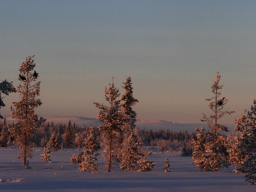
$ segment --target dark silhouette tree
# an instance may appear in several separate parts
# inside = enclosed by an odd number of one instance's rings
[[[5,103],[3,102],[3,98],[2,94],[7,95],[9,95],[9,93],[13,93],[17,91],[16,90],[12,83],[13,82],[7,82],[9,81],[5,80],[1,82],[0,83],[0,110],[3,107],[5,107]],[[3,119],[3,117],[0,113],[0,119]]]
[[[64,139],[65,145],[67,148],[71,148],[73,146],[72,135],[72,129],[71,120],[70,122],[69,120],[68,125],[66,128],[64,135]]]

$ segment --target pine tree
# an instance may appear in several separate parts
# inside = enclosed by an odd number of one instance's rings
[[[65,145],[68,149],[69,148],[73,146],[72,135],[72,129],[71,120],[70,122],[69,120],[68,125],[64,134],[64,137]]]
[[[17,91],[16,90],[14,86],[13,87],[12,82],[7,82],[9,81],[5,80],[1,82],[0,83],[0,110],[3,107],[5,107],[5,104],[2,99],[3,99],[2,94],[7,95],[9,95],[9,93],[13,93]],[[3,117],[0,113],[0,119],[3,119]]]
[[[47,163],[51,163],[52,162],[51,159],[51,150],[49,146],[47,145],[45,145],[43,154],[41,154],[42,158],[41,159],[45,161]]]
[[[226,104],[228,100],[224,97],[220,99],[221,92],[220,91],[223,87],[223,85],[220,85],[220,76],[218,72],[216,78],[213,84],[211,88],[212,88],[213,97],[205,100],[210,101],[209,106],[212,113],[209,117],[205,114],[203,114],[202,122],[206,122],[208,127],[210,131],[207,131],[203,129],[197,131],[197,138],[201,139],[201,141],[195,139],[193,142],[194,153],[193,154],[194,164],[202,170],[205,171],[216,171],[222,167],[226,167],[229,165],[228,160],[229,155],[227,150],[228,147],[226,142],[225,137],[223,132],[227,132],[229,130],[226,126],[219,124],[219,120],[225,115],[234,113],[234,111],[224,110],[223,109]],[[198,154],[202,152],[204,154]]]
[[[164,164],[164,172],[170,172],[170,163],[168,158],[166,158]]]
[[[35,113],[35,108],[39,107],[42,104],[40,99],[38,97],[40,93],[40,82],[36,82],[38,77],[38,73],[34,69],[36,65],[33,59],[34,56],[28,56],[25,60],[21,65],[19,69],[20,75],[19,73],[19,77],[20,85],[16,88],[20,95],[20,100],[17,102],[13,102],[13,106],[11,108],[12,117],[18,120],[13,128],[12,132],[15,136],[17,144],[21,150],[19,157],[23,158],[23,164],[27,166],[27,159],[28,157],[32,158],[31,149],[33,145],[33,139],[36,129],[44,120],[38,117]]]
[[[97,173],[98,171],[98,166],[97,159],[98,151],[97,153],[98,148],[97,139],[96,129],[93,127],[91,127],[89,131],[89,135],[88,136],[84,141],[84,148],[83,153],[81,157],[81,161],[78,169],[81,171],[87,171],[91,173]]]
[[[236,131],[240,132],[242,134],[241,135],[238,139],[238,143],[236,147],[237,151],[237,156],[240,161],[240,163],[238,160],[237,166],[237,170],[240,172],[245,173],[246,182],[247,181],[251,184],[256,184],[256,131],[256,100],[255,100],[249,111],[246,113],[237,121],[236,126]]]
[[[61,149],[61,139],[60,134],[56,131],[54,131],[50,138],[49,143],[49,147],[55,151],[57,151]]]
[[[106,101],[110,104],[108,106],[98,103],[95,102],[96,107],[100,109],[97,120],[102,121],[104,125],[99,127],[100,133],[103,139],[103,143],[105,147],[104,152],[107,158],[106,169],[107,172],[110,172],[111,170],[112,163],[114,154],[117,150],[118,149],[116,145],[117,144],[120,137],[119,136],[121,129],[122,121],[121,121],[119,109],[120,109],[120,104],[119,95],[120,97],[119,89],[114,86],[113,79],[112,78],[112,83],[110,83],[108,87],[105,87],[105,97]]]

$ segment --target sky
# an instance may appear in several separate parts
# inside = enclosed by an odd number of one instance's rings
[[[19,83],[18,78],[18,70],[25,57],[35,55],[36,69],[39,73],[41,84],[41,98],[43,105],[38,108],[37,113],[42,116],[76,116],[97,117],[98,111],[93,102],[105,103],[104,88],[111,82],[113,76],[115,84],[123,94],[122,84],[129,75],[132,79],[135,98],[140,101],[134,107],[139,119],[154,119],[172,121],[182,123],[199,123],[203,113],[209,114],[208,103],[204,100],[212,96],[211,86],[219,70],[223,86],[222,95],[228,99],[227,109],[236,110],[235,114],[224,119],[224,123],[233,123],[235,118],[239,118],[245,109],[251,106],[256,95],[256,63],[256,1],[252,0],[206,0],[91,0],[0,0],[0,80],[6,79],[13,82],[16,87]],[[19,94],[13,94],[3,99],[7,106],[1,109],[1,114],[10,115],[10,105],[19,99]]]

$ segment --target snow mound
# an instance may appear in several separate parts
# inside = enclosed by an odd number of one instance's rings
[[[12,179],[0,179],[0,183],[19,183],[24,179],[20,178],[16,178]]]

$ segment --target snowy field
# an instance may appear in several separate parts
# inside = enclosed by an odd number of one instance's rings
[[[33,159],[29,161],[33,169],[24,169],[21,160],[17,158],[18,149],[0,149],[1,156],[0,161],[0,191],[12,192],[17,191],[55,191],[62,192],[73,191],[71,192],[85,191],[100,192],[98,191],[111,192],[124,192],[129,191],[133,192],[140,191],[140,192],[149,191],[155,192],[168,191],[183,192],[181,191],[196,192],[256,192],[256,186],[252,186],[246,183],[242,174],[234,174],[231,169],[223,169],[218,172],[201,172],[193,166],[191,157],[183,157],[177,154],[154,152],[149,158],[157,163],[152,172],[141,173],[133,172],[123,172],[119,170],[118,165],[116,165],[111,173],[104,172],[104,163],[102,159],[99,160],[99,165],[100,173],[96,174],[91,174],[77,171],[77,166],[70,163],[71,154],[78,152],[74,149],[64,150],[52,153],[52,163],[48,164],[39,159],[43,149],[35,148],[33,154]],[[169,158],[171,166],[171,173],[166,173],[162,172],[165,157]]]

